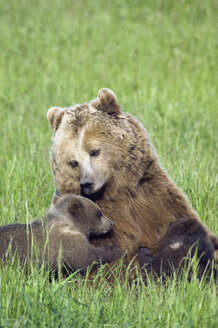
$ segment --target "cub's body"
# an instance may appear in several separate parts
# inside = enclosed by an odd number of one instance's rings
[[[151,252],[146,248],[141,248],[139,253],[140,263],[144,277],[146,277],[146,273],[154,272],[155,277],[162,278],[173,276],[175,272],[179,273],[186,267],[192,264],[192,258],[196,255],[198,263],[197,271],[200,278],[205,274],[210,274],[213,269],[214,276],[216,276],[216,271],[213,267],[214,252],[215,250],[213,243],[208,238],[205,228],[194,219],[178,219],[178,220],[170,224],[165,236],[160,247],[160,251],[153,256]]]
[[[0,258],[4,260],[9,260],[12,254],[19,258],[21,265],[28,264],[30,259],[36,261],[41,266],[43,262],[53,270],[57,270],[59,265],[71,271],[85,269],[94,263],[97,264],[110,262],[121,257],[123,253],[121,249],[115,246],[104,247],[95,247],[89,243],[89,237],[92,235],[104,234],[111,230],[113,225],[112,221],[103,216],[98,206],[89,200],[79,196],[69,194],[59,198],[57,197],[53,204],[47,213],[45,218],[41,220],[36,220],[28,224],[12,224],[0,228]]]

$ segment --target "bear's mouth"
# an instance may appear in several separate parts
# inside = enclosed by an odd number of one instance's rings
[[[112,237],[114,233],[113,230],[110,230],[106,232],[106,233],[98,235],[94,234],[90,234],[89,239],[89,241],[95,241],[105,239],[105,240]]]
[[[106,184],[104,185],[99,189],[93,192],[91,190],[87,190],[83,188],[81,188],[81,196],[85,197],[93,201],[96,201],[102,199],[103,197],[106,186]]]

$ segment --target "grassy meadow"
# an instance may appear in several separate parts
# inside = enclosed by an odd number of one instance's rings
[[[218,129],[217,110],[218,106],[217,87],[217,4],[215,0],[146,0],[111,1],[105,0],[90,1],[86,0],[9,0],[0,2],[0,224],[29,221],[44,214],[50,203],[54,188],[49,161],[51,134],[46,117],[48,108],[55,105],[62,107],[95,99],[99,88],[109,87],[116,93],[124,111],[130,112],[143,122],[157,150],[161,162],[175,182],[182,188],[204,222],[218,235],[218,229],[216,208],[217,156],[216,134]],[[96,327],[100,328],[161,327],[208,327],[218,327],[218,304],[215,283],[206,284],[195,279],[189,284],[185,278],[177,284],[173,279],[165,287],[150,280],[147,286],[121,284],[118,279],[112,288],[103,278],[90,285],[87,281],[74,276],[49,283],[47,273],[34,270],[28,278],[16,264],[0,269],[0,327]]]

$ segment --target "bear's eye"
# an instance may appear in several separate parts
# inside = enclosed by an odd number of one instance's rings
[[[97,212],[97,217],[100,218],[102,217],[102,212],[100,211]]]
[[[99,155],[100,151],[100,149],[95,149],[90,151],[90,156],[95,157]]]
[[[78,166],[78,162],[74,160],[73,160],[69,162],[69,165],[73,168],[77,167]]]

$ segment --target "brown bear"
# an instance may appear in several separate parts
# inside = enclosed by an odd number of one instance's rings
[[[170,222],[182,217],[193,218],[200,222],[198,216],[188,203],[185,196],[169,177],[158,161],[156,153],[142,124],[132,115],[122,112],[115,95],[110,89],[101,89],[98,94],[98,98],[88,103],[66,108],[51,107],[47,115],[53,133],[51,155],[51,165],[56,187],[56,193],[64,194],[70,192],[90,198],[98,204],[107,217],[114,221],[114,228],[111,234],[104,238],[100,236],[92,241],[94,245],[118,245],[127,252],[130,258],[138,252],[139,247],[148,247],[154,254],[158,251],[163,237],[166,232]],[[207,229],[208,236],[214,244],[218,244],[218,239]]]
[[[191,278],[192,272],[192,260],[195,255],[197,258],[197,275],[200,279],[205,275],[208,279],[212,274],[216,280],[217,272],[213,264],[214,254],[214,246],[208,237],[207,232],[203,226],[195,219],[178,219],[175,221],[170,223],[168,229],[160,247],[160,251],[154,256],[152,254],[147,248],[141,248],[139,252],[140,265],[145,281],[147,280],[147,273],[152,272],[156,278],[160,278],[164,282],[166,277],[172,277],[176,273],[180,273],[189,266],[189,278]]]
[[[104,234],[111,230],[113,225],[112,221],[103,215],[99,207],[87,198],[70,194],[60,197],[56,197],[43,220],[39,219],[27,224],[12,224],[0,227],[0,259],[4,260],[11,260],[10,255],[16,255],[19,259],[21,265],[27,265],[30,258],[35,260],[41,266],[43,262],[53,271],[57,273],[59,264],[61,269],[73,272],[79,269],[81,273],[85,273],[88,266],[93,265],[94,268],[101,263],[107,263],[119,258],[123,255],[123,251],[117,246],[106,246],[96,247],[90,244],[88,238],[92,235]]]

